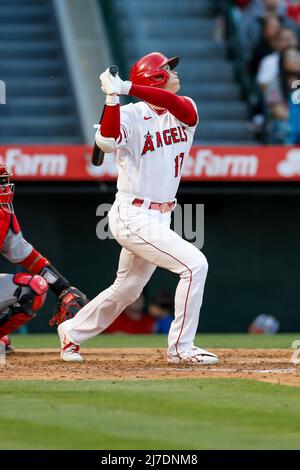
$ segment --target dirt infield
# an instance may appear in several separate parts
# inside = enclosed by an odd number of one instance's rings
[[[62,362],[58,355],[58,350],[46,349],[19,350],[15,353],[7,356],[5,365],[0,365],[0,380],[90,380],[147,379],[201,378],[243,378],[294,386],[300,386],[300,364],[296,365],[292,363],[292,350],[288,349],[216,349],[212,351],[220,356],[220,364],[216,366],[192,366],[167,364],[165,356],[167,352],[163,349],[141,349],[137,348],[127,349],[108,349],[81,349],[85,360],[83,364],[70,364]]]

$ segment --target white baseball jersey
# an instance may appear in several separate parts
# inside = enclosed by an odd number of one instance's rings
[[[61,324],[61,328],[68,341],[78,344],[104,331],[120,314],[125,308],[136,300],[158,266],[177,274],[180,277],[175,296],[175,318],[171,325],[168,337],[168,355],[177,358],[185,358],[192,363],[218,363],[217,357],[203,350],[194,347],[194,339],[196,334],[208,266],[205,256],[193,245],[182,238],[170,228],[171,213],[153,209],[146,205],[142,208],[132,204],[131,195],[157,202],[168,202],[174,200],[180,180],[184,161],[188,156],[191,147],[196,126],[190,127],[176,119],[170,112],[166,111],[160,115],[144,102],[127,105],[121,108],[121,135],[117,152],[118,178],[116,199],[109,213],[109,226],[112,234],[122,247],[116,281],[99,294],[79,311],[75,317]],[[203,352],[207,358],[202,359]]]
[[[118,177],[117,186],[118,190],[155,201],[160,202],[172,201],[176,195],[181,177],[184,160],[188,157],[197,124],[191,128],[178,120],[167,110],[160,115],[146,103],[142,101],[135,104],[132,103],[121,107],[121,139],[118,143],[118,147],[116,160],[118,168]],[[196,109],[195,103],[191,100]]]

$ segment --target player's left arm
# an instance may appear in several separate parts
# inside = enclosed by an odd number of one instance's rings
[[[196,125],[198,121],[198,117],[197,112],[193,103],[188,97],[179,96],[169,91],[159,88],[132,84],[128,95],[137,97],[153,105],[167,109],[177,119],[190,127],[192,127]]]
[[[198,116],[194,104],[189,98],[177,95],[169,91],[159,88],[134,84],[130,81],[122,81],[118,75],[112,76],[107,69],[100,77],[102,86],[102,90],[109,98],[109,102],[113,102],[118,103],[118,96],[115,96],[121,94],[133,96],[141,99],[150,104],[167,109],[173,116],[188,126],[192,127],[196,125],[198,121]],[[116,132],[118,130],[116,126]]]

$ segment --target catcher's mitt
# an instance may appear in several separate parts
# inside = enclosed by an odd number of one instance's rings
[[[51,326],[58,325],[66,320],[73,318],[76,314],[82,307],[88,303],[87,297],[80,291],[76,288],[71,286],[62,291],[58,298],[58,299],[53,317],[50,319],[49,324]]]

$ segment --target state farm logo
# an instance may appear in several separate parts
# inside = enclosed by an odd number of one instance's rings
[[[37,153],[27,154],[22,152],[22,149],[18,148],[11,148],[6,151],[4,155],[0,155],[0,163],[5,163],[13,172],[14,176],[64,176],[66,173],[68,160],[66,155],[62,154],[55,154]]]
[[[300,149],[293,149],[289,151],[288,151],[286,155],[286,159],[278,163],[277,168],[278,173],[283,177],[288,178],[296,176],[300,176]]]
[[[214,153],[212,149],[202,149],[197,152],[195,158],[190,157],[184,167],[183,175],[188,176],[224,177],[256,177],[258,170],[259,160],[257,156],[252,154],[247,155],[239,154],[229,154],[219,155]]]

